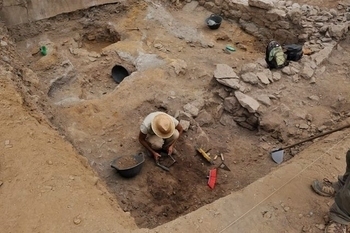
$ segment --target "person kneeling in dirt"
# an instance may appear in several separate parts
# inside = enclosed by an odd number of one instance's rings
[[[350,225],[350,171],[350,148],[346,154],[346,170],[344,174],[338,176],[338,181],[332,182],[325,178],[322,182],[317,180],[313,181],[312,185],[312,189],[318,194],[324,196],[331,197],[335,197],[333,206],[331,206],[329,216],[331,220],[327,226],[325,230],[326,233],[346,233],[347,231],[348,225]]]
[[[146,116],[142,123],[140,127],[139,140],[142,145],[152,154],[155,160],[158,160],[161,155],[158,153],[161,149],[165,151],[170,155],[175,152],[174,144],[182,133],[183,132],[183,128],[177,119],[165,113],[161,112],[154,112]]]

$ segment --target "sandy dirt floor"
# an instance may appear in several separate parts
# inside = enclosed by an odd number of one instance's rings
[[[269,156],[270,149],[281,144],[269,134],[261,131],[250,131],[235,124],[222,125],[217,109],[222,103],[221,95],[228,96],[231,91],[216,82],[212,77],[217,63],[228,64],[238,72],[243,64],[263,58],[265,45],[245,33],[234,23],[224,21],[219,31],[210,31],[203,22],[211,14],[199,6],[192,13],[140,2],[125,9],[120,9],[110,5],[61,16],[29,26],[15,28],[10,31],[16,40],[17,50],[25,66],[16,65],[15,74],[21,76],[27,89],[17,90],[9,89],[10,81],[2,81],[3,97],[0,102],[5,110],[1,114],[4,148],[0,162],[1,186],[2,206],[11,217],[5,225],[7,232],[21,232],[23,225],[12,231],[16,221],[24,222],[25,216],[17,216],[10,203],[17,202],[16,207],[36,211],[27,215],[41,215],[40,220],[31,218],[27,220],[37,223],[50,222],[59,207],[72,208],[71,216],[59,216],[58,221],[67,222],[67,233],[85,219],[92,222],[91,204],[95,210],[94,214],[103,214],[105,208],[115,208],[125,215],[125,225],[130,228],[135,227],[133,222],[126,217],[130,214],[135,220],[137,226],[151,228],[161,225],[240,189],[278,168]],[[333,53],[330,59],[324,64],[325,72],[319,75],[314,86],[304,79],[296,82],[289,78],[284,78],[266,87],[259,87],[258,93],[279,93],[280,98],[264,112],[269,113],[283,104],[288,105],[290,112],[300,112],[300,115],[311,114],[313,129],[324,125],[332,127],[345,118],[350,109],[348,94],[350,90],[348,73],[350,45],[348,37]],[[147,157],[140,174],[133,179],[123,179],[110,165],[112,160],[121,155],[131,155],[144,151],[137,139],[140,124],[145,116],[152,111],[165,111],[174,116],[186,103],[195,103],[212,117],[206,124],[200,125],[192,121],[190,129],[185,133],[176,146],[179,154],[175,156],[177,163],[167,172],[155,166],[153,160]],[[210,190],[207,186],[208,171],[215,166],[206,163],[196,150],[199,146],[213,154],[223,153],[230,172],[221,170],[216,189]],[[295,130],[295,125],[306,120],[290,118],[285,119],[286,144],[308,136],[313,132]],[[123,64],[132,74],[117,86],[111,77],[111,68],[116,64]],[[184,72],[176,73],[174,68],[182,60],[188,65]],[[236,52],[228,54],[222,50],[228,43],[238,48]],[[45,225],[29,223],[34,231],[45,232]],[[37,49],[44,44],[50,52],[47,56],[41,56]],[[100,197],[102,204],[96,207],[87,200]],[[82,196],[81,203],[69,203],[70,198],[75,199]],[[66,193],[60,194],[61,189],[70,189],[72,197]],[[154,59],[152,64],[146,63],[147,59]],[[79,179],[79,188],[73,185]],[[36,132],[40,132],[40,138],[36,138]],[[34,118],[26,115],[28,110]],[[317,96],[317,101],[309,96]],[[38,200],[31,203],[25,200]],[[51,212],[44,214],[49,207]],[[16,88],[23,87],[17,83]],[[74,152],[80,153],[77,158]],[[4,75],[8,72],[2,69]],[[53,201],[53,207],[48,206]]]

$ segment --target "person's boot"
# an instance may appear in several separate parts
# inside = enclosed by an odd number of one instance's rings
[[[341,184],[338,183],[340,182],[332,182],[325,178],[324,179],[322,182],[318,180],[313,181],[313,182],[311,185],[313,190],[318,194],[322,196],[329,197],[334,197],[337,191],[339,191]]]
[[[347,226],[336,222],[331,221],[326,227],[324,232],[327,233],[347,233]]]

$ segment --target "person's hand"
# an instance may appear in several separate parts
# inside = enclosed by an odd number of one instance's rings
[[[161,156],[159,153],[155,152],[154,151],[153,156],[156,162],[157,161],[158,161]]]
[[[172,155],[173,151],[173,145],[171,145],[170,147],[169,145],[168,151],[168,155]]]

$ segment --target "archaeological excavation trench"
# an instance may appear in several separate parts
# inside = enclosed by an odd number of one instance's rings
[[[349,79],[346,75],[349,60],[343,59],[342,65],[336,62],[350,46],[336,43],[344,39],[348,43],[346,6],[339,5],[336,12],[311,6],[285,3],[271,5],[258,1],[249,1],[245,4],[225,1],[220,6],[211,1],[180,2],[176,7],[165,0],[162,4],[135,1],[127,4],[109,4],[64,14],[30,23],[25,23],[8,26],[10,36],[15,42],[14,47],[24,65],[18,69],[19,81],[26,100],[42,112],[56,130],[64,136],[85,159],[86,164],[95,171],[118,201],[123,210],[131,213],[139,227],[152,228],[195,210],[224,196],[241,189],[279,167],[271,160],[269,153],[273,149],[333,128],[348,117],[349,107],[346,96]],[[121,155],[138,153],[144,150],[138,142],[139,126],[146,115],[153,111],[164,111],[178,118],[186,126],[186,131],[177,143],[176,163],[169,172],[163,171],[148,156],[140,174],[132,179],[124,179],[109,165],[113,159]],[[283,43],[301,43],[313,53],[281,70],[269,71],[264,61],[266,41],[273,38]],[[216,187],[212,190],[207,187],[207,176],[210,169],[219,164],[220,160],[214,165],[208,164],[196,151],[197,147],[209,151],[212,157],[221,153],[225,154],[225,163],[231,171],[219,170]],[[211,31],[203,21],[213,12],[222,15],[224,20],[220,28]],[[130,75],[118,84],[112,79],[111,70],[116,65],[124,66]],[[306,144],[286,152],[285,163],[298,153]],[[237,50],[229,53],[222,50],[229,44]],[[38,51],[44,45],[49,51],[45,56]]]

